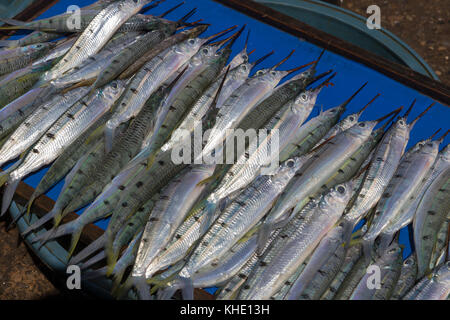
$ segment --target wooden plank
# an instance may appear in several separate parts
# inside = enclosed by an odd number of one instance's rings
[[[47,10],[52,6],[58,2],[58,0],[35,0],[24,10],[15,16],[14,19],[22,21],[30,21],[34,19],[43,13]],[[0,39],[6,39],[12,35],[17,31],[2,31],[0,35]]]
[[[393,62],[343,40],[310,26],[296,19],[272,9],[259,3],[248,0],[213,0],[241,12],[262,22],[266,23],[292,35],[305,39],[325,49],[336,53],[355,61],[363,64],[405,85],[414,89],[447,106],[450,106],[450,87],[438,81],[434,80],[403,65]]]

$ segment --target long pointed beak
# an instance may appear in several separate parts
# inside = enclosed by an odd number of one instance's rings
[[[257,60],[255,62],[251,63],[251,68],[255,68],[254,67],[259,64],[270,56],[275,52],[273,51],[270,52]]]
[[[203,38],[203,43],[207,43],[208,41],[212,41],[214,39],[235,29],[236,27],[237,29],[237,25],[235,25],[231,27],[219,32],[204,39]]]
[[[231,49],[231,48],[237,39],[239,38],[246,26],[246,24],[242,26],[241,29],[230,37],[229,38],[227,41],[229,40],[230,41],[227,45],[226,47]]]
[[[190,27],[194,27],[199,25],[200,23],[200,22],[204,21],[204,19],[200,19],[193,22],[189,23],[184,23],[176,29],[178,30],[185,29],[183,28]]]
[[[325,77],[333,72],[333,69],[332,71],[331,69],[326,72],[320,74],[314,77],[308,85],[309,86],[313,84],[319,80]]]
[[[327,78],[324,82],[317,86],[316,88],[312,89],[313,91],[318,93],[323,87],[329,84],[331,79],[333,79],[336,75],[338,73],[334,72],[331,76]]]
[[[416,102],[416,99],[414,99],[411,104],[410,106],[405,113],[405,115],[403,116],[406,120],[409,115],[412,109]]]
[[[365,82],[359,89],[355,91],[356,92],[351,95],[353,96],[350,96],[344,103],[340,104],[345,107],[346,106],[352,101],[350,100],[353,100],[356,95],[366,86],[368,82]]]
[[[450,133],[450,129],[448,130],[438,139],[439,143],[442,143],[447,135]]]
[[[295,51],[295,49],[291,51],[288,56],[283,59],[272,67],[271,70],[274,70],[280,66],[284,63],[292,56]]]
[[[254,49],[247,54],[249,56],[255,52],[257,50],[255,49]],[[273,50],[273,52],[274,52],[274,51]]]
[[[250,34],[250,30],[249,28],[246,39],[244,46],[244,52],[246,52],[248,48],[249,38]],[[249,53],[248,55],[250,55]]]
[[[142,13],[143,13],[148,11],[156,7],[161,3],[165,1],[166,0],[160,0],[158,1],[157,1],[153,3],[149,6],[144,8],[139,12]],[[151,3],[152,1],[145,3],[144,6],[147,4]]]
[[[184,1],[179,4],[171,8],[159,16],[159,18],[163,18],[172,12],[180,7],[185,4],[185,1]]]
[[[442,128],[440,128],[434,132],[427,140],[431,140],[440,132]]]
[[[374,120],[377,124],[384,120],[392,115],[396,116],[402,109],[404,107],[400,107],[396,109],[397,110],[392,111],[389,113],[375,120]]]
[[[412,129],[419,119],[423,117],[435,104],[435,102],[434,102],[431,104],[409,124],[410,129]]]
[[[400,107],[393,111],[396,111],[387,122],[385,122],[382,127],[379,128],[384,131],[384,130],[387,126],[389,124],[394,120],[396,116],[400,113],[403,108],[403,106]]]
[[[361,115],[365,110],[366,109],[382,94],[378,93],[375,97],[370,100],[357,114],[359,118]]]
[[[322,57],[326,50],[324,49],[323,49],[316,60],[315,59],[315,64],[311,67],[314,69],[316,69],[317,66]]]
[[[178,24],[185,24],[188,19],[192,17],[195,13],[197,9],[198,8],[194,8],[185,15],[178,20],[177,23]]]
[[[287,74],[285,75],[288,75],[292,73],[302,69],[315,63],[315,61],[311,61],[313,62],[310,62],[304,65],[302,65],[298,67],[285,71]]]
[[[225,39],[214,42],[211,42],[207,45],[211,46],[214,46],[219,48],[225,44],[227,42],[235,37],[237,33],[235,33],[233,34],[227,38]]]
[[[191,29],[182,32],[186,32],[191,38],[196,37],[203,33],[204,32],[209,28],[210,24],[198,24],[198,25]]]

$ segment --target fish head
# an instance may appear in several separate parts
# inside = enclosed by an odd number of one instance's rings
[[[284,170],[289,171],[294,173],[298,171],[305,163],[310,157],[310,155],[306,155],[304,156],[291,158],[283,162],[281,166],[280,165],[280,170]]]
[[[361,137],[363,139],[364,139],[368,138],[371,134],[374,128],[377,124],[379,122],[375,121],[361,121],[363,122],[358,122],[351,127],[346,131],[350,134]]]
[[[142,8],[144,6],[152,1],[153,0],[127,0],[117,3],[117,5],[121,11],[137,14]]]
[[[351,181],[347,182],[342,184],[340,184],[330,189],[330,191],[323,197],[325,197],[325,201],[331,206],[336,208],[345,207],[349,200],[353,192],[353,184],[355,184]]]
[[[444,160],[446,161],[450,161],[450,144],[447,144],[440,152],[439,156]]]
[[[406,259],[405,260],[403,263],[403,267],[406,268],[416,268],[417,264],[415,260],[414,255],[412,255]]]
[[[312,89],[301,92],[295,99],[293,105],[293,111],[297,113],[302,111],[305,110],[311,111],[315,105],[318,96],[318,92],[315,90]]]
[[[176,47],[176,49],[177,53],[186,54],[190,56],[193,56],[194,59],[199,59],[200,55],[199,50],[202,45],[204,42],[204,40],[200,38],[192,38],[184,41]]]
[[[358,124],[357,123],[359,119],[359,115],[356,113],[346,116],[341,122],[342,126],[349,128],[356,124]]]
[[[428,155],[436,156],[439,150],[439,146],[441,141],[437,140],[431,141],[427,139],[422,144],[422,145],[417,147],[417,151],[421,153],[421,154]]]
[[[252,67],[251,63],[247,62],[243,62],[236,67],[236,73],[237,71],[236,77],[241,79],[244,78],[244,79],[247,78],[250,72]]]
[[[125,88],[126,84],[124,81],[120,80],[115,80],[98,91],[104,96],[104,97],[114,99],[114,100],[121,95]]]

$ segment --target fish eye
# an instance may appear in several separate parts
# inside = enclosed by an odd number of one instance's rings
[[[288,161],[287,159],[286,165],[290,168],[292,168],[293,167],[295,162],[293,161],[295,160],[290,159]]]
[[[402,125],[404,125],[404,121],[403,120],[399,120],[399,124]]]
[[[192,45],[195,44],[195,40],[194,39],[190,39],[188,43]]]
[[[349,117],[349,119],[350,121],[354,121],[354,117]]]
[[[301,93],[301,99],[304,101],[308,100],[307,99],[307,95],[303,93],[302,95]]]
[[[340,194],[344,194],[346,190],[345,187],[341,186],[339,186],[338,185],[337,190]]]
[[[114,82],[110,85],[115,89],[118,87],[116,82]]]
[[[206,48],[205,47],[202,51],[204,54],[208,54],[209,52],[210,51]]]
[[[247,55],[243,55],[242,58],[244,61],[248,60],[248,56]]]
[[[391,254],[392,254],[396,252],[398,250],[395,248],[391,249],[387,252]]]
[[[363,128],[364,126],[365,128],[365,124],[366,123],[363,122],[359,123],[359,126]]]
[[[404,263],[406,266],[413,265],[414,263],[413,259],[406,259]]]
[[[258,70],[256,73],[256,75],[262,75],[263,73],[263,71],[262,70]]]
[[[275,71],[271,71],[271,75],[275,76],[276,74],[276,72]]]

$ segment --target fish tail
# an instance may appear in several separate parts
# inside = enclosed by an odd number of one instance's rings
[[[77,254],[76,256],[72,257],[69,263],[74,265],[78,264],[86,258],[90,256],[104,246],[106,238],[103,234],[102,236],[97,239]]]
[[[267,223],[264,223],[261,227],[258,233],[257,237],[258,243],[257,250],[257,254],[260,255],[262,254],[268,240],[271,232],[272,230],[272,225]]]
[[[16,190],[21,180],[20,179],[16,180],[9,181],[3,195],[1,210],[0,216],[3,216],[9,208],[13,197]]]
[[[24,231],[23,235],[26,236],[31,232],[39,228],[54,217],[59,211],[55,206],[53,209],[44,216],[38,220],[30,226]]]
[[[35,243],[39,241],[43,244],[49,241],[60,237],[66,235],[70,234],[78,229],[76,222],[76,219],[72,221],[67,223],[55,229],[55,228],[52,229],[38,236],[34,239],[33,239],[32,243]]]
[[[72,257],[73,253],[75,250],[81,236],[81,234],[83,229],[82,225],[81,227],[77,228],[72,232],[71,243],[70,247],[68,251],[68,260]]]
[[[106,245],[105,249],[107,260],[107,268],[108,266],[107,272],[107,276],[110,276],[113,272],[116,265],[118,259],[118,255],[115,251],[111,242],[109,240]]]
[[[33,194],[31,198],[29,200],[26,207],[26,215],[29,217],[31,211],[31,207],[33,203],[36,198],[37,197]]]

